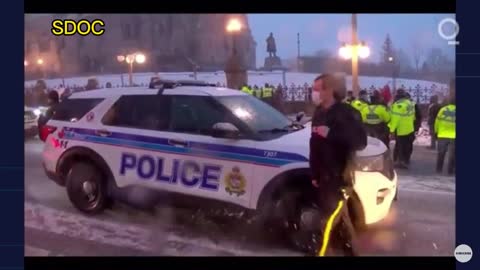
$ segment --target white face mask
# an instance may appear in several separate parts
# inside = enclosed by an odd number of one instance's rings
[[[321,104],[321,102],[320,93],[317,91],[313,91],[312,94],[312,99],[313,103],[317,106]]]

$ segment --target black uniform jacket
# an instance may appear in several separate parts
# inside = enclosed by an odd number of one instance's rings
[[[345,175],[350,175],[347,170],[351,170],[349,165],[356,151],[364,149],[367,145],[367,136],[363,126],[359,112],[349,105],[342,103],[336,103],[327,110],[317,107],[312,120],[312,133],[310,141],[310,165],[313,179],[318,181],[320,185],[332,188],[339,188],[352,185],[350,179],[346,179]],[[314,133],[314,127],[325,126],[329,127],[329,132],[326,138]]]

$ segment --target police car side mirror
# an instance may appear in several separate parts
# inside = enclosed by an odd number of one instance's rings
[[[234,139],[240,136],[240,131],[233,124],[225,122],[226,123],[216,123],[212,128],[212,135],[213,137],[224,138],[229,138]]]
[[[300,122],[303,118],[305,116],[304,112],[299,112],[298,114],[297,112],[296,118],[296,122]]]

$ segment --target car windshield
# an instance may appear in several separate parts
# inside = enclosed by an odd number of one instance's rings
[[[291,125],[292,121],[275,109],[255,97],[247,95],[243,96],[226,96],[216,97],[217,100],[253,130],[256,132],[269,131],[288,131],[288,127]]]

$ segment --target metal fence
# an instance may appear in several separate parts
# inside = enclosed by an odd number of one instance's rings
[[[440,87],[434,84],[429,87],[422,87],[419,85],[412,87],[408,88],[403,85],[399,86],[408,92],[415,101],[419,104],[428,104],[431,96],[436,95],[440,97],[446,97],[448,89],[443,87]],[[307,85],[301,86],[287,86],[277,87],[276,90],[282,90],[283,100],[287,102],[300,101],[309,101],[310,99],[311,86]],[[364,88],[370,95],[376,90],[381,91],[383,88],[378,88],[372,85],[372,86],[368,88]]]
[[[442,98],[447,96],[448,89],[444,86],[433,84],[429,87],[423,87],[418,84],[414,87],[407,87],[404,85],[400,85],[400,87],[408,92],[415,101],[419,104],[428,104],[431,96],[436,95]],[[306,102],[310,101],[311,91],[311,85],[306,83],[302,85],[298,85],[292,84],[290,86],[284,85],[280,85],[274,86],[275,92],[281,91],[282,97],[285,102]],[[382,89],[372,85],[368,88],[362,88],[365,90],[371,95],[375,90],[381,91]],[[80,91],[84,90],[84,87],[75,86],[71,87],[66,86],[73,92]],[[225,84],[217,83],[217,86],[221,87],[225,87]],[[134,86],[148,86],[142,83]],[[121,87],[118,85],[112,85],[113,88]],[[104,88],[106,86],[101,85],[100,88]]]

